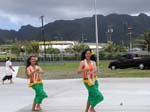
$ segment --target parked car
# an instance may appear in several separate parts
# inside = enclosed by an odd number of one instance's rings
[[[109,68],[113,70],[117,69],[121,69],[135,67],[141,69],[150,68],[150,57],[144,58],[141,57],[137,54],[127,54],[123,56],[119,59],[111,62],[110,63],[108,67]]]

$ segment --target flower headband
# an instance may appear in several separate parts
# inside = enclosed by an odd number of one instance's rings
[[[91,51],[91,55],[95,55],[95,53],[92,49]]]

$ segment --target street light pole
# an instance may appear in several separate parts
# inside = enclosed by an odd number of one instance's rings
[[[84,43],[87,39],[87,37],[86,39],[83,33],[82,32],[81,43],[84,44]]]
[[[84,43],[84,34],[82,32],[82,38],[81,42]]]
[[[112,41],[112,36],[113,30],[112,25],[108,25],[108,31],[109,37],[109,41]]]
[[[98,27],[97,16],[97,12],[96,7],[97,9],[96,4],[96,0],[95,1],[95,6],[94,4],[95,8],[95,29],[96,43],[96,48],[97,62],[97,67],[98,65],[97,70],[99,74],[99,50],[98,37]]]
[[[130,46],[129,47],[131,53],[131,51],[133,46],[132,43],[132,30],[133,28],[132,27],[128,27],[129,34],[130,38]]]
[[[130,52],[132,49],[132,32],[128,33],[130,34]]]
[[[44,16],[40,16],[42,25],[42,36],[44,44],[44,59],[46,62],[46,49],[45,38],[44,25],[44,21],[43,20]]]
[[[64,55],[63,51],[64,53],[64,48],[63,37],[61,37],[62,45],[62,63],[64,59],[63,58],[63,53]]]
[[[113,29],[111,27],[110,32],[110,41],[112,41],[112,37]]]

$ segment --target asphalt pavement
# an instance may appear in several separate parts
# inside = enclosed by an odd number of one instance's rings
[[[150,78],[100,78],[99,81],[99,88],[102,93],[103,93],[104,97],[104,101],[96,106],[96,112],[150,112]],[[84,112],[85,107],[87,98],[87,91],[82,82],[82,79],[64,79],[62,80],[45,80],[44,83],[44,87],[49,97],[43,101],[42,105],[42,111],[40,112]],[[14,84],[10,84],[7,81],[5,85],[0,84],[0,111],[3,112],[31,112],[32,103],[34,96],[34,91],[26,85],[28,85],[28,80],[26,79],[15,78],[16,73],[17,73],[18,67],[15,67],[16,71],[17,72],[12,75],[14,75],[13,81],[14,79]],[[1,79],[4,73],[4,67],[0,67],[0,77]]]

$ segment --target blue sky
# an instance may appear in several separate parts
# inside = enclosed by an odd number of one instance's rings
[[[8,18],[0,17],[0,29],[9,29],[7,30],[15,29],[16,30],[20,28],[20,25],[18,24],[16,24],[10,21]]]
[[[24,25],[30,24],[37,27],[41,26],[40,18],[38,18],[42,15],[44,15],[44,20],[45,24],[53,21],[62,19],[67,20],[79,18],[84,17],[89,17],[93,15],[94,13],[94,0],[6,0],[2,1],[2,0],[0,2],[0,29],[8,29],[8,30],[12,29],[16,30],[20,29],[21,26]],[[97,0],[97,13],[100,14],[107,15],[112,13],[125,14],[136,15],[140,13],[146,13],[150,16],[150,10],[149,3],[150,5],[150,0]]]

